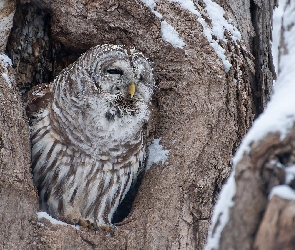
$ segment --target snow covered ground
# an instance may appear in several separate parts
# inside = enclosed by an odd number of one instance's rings
[[[259,141],[269,133],[274,132],[280,132],[282,140],[295,122],[295,100],[294,96],[295,90],[295,7],[295,1],[290,1],[290,5],[286,8],[286,0],[279,0],[279,8],[275,10],[274,14],[273,45],[272,43],[274,62],[278,76],[274,86],[274,93],[264,112],[257,119],[243,140],[233,160],[233,171],[228,180],[226,185],[222,189],[219,199],[215,207],[209,232],[208,241],[205,250],[218,249],[220,234],[228,221],[229,215],[229,210],[234,204],[232,199],[235,193],[236,188],[235,184],[234,175],[235,167],[245,153],[249,152],[251,142]],[[281,185],[274,188],[269,196],[278,195],[285,199],[295,199],[295,191],[286,185]],[[285,46],[284,50],[279,48],[280,43],[281,25],[284,27],[284,38]],[[294,175],[294,169],[290,166],[288,174]],[[217,226],[213,234],[213,225]],[[280,59],[277,58],[281,54]]]

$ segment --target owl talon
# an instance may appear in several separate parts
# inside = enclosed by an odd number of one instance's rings
[[[87,219],[88,225],[87,227],[89,232],[90,229],[90,231],[94,231],[95,233],[95,235],[98,230],[95,224],[94,223],[90,223],[89,219],[88,221]]]
[[[113,238],[116,226],[112,224],[109,225],[103,226],[101,226],[101,229],[106,232],[110,233],[110,234]]]
[[[77,227],[75,226],[80,226],[79,219],[73,219],[74,226]]]
[[[80,220],[75,219],[73,220],[74,222],[75,224],[76,222],[75,226],[78,225],[84,228],[87,228],[87,231],[94,231],[95,233],[96,234],[98,230],[97,226],[94,224],[96,223],[94,223],[89,220],[79,219]]]
[[[93,223],[91,223],[91,230],[93,230],[95,234],[96,234],[98,230],[97,226]]]
[[[115,229],[116,227],[112,224],[111,223],[110,230],[110,234],[112,238],[114,235]]]

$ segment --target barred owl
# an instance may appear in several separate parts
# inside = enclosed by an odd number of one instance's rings
[[[116,45],[102,45],[94,47],[81,56],[78,60],[60,73],[51,84],[38,87],[31,92],[27,106],[27,112],[30,119],[32,151],[32,166],[34,182],[38,190],[40,202],[42,209],[54,217],[72,224],[77,223],[82,225],[86,222],[102,227],[111,225],[112,216],[136,177],[144,155],[142,127],[149,117],[149,108],[154,86],[154,80],[151,66],[143,54],[135,50]]]

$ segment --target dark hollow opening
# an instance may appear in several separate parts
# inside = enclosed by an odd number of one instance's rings
[[[142,180],[144,176],[144,171],[141,171],[138,176],[136,181],[132,184],[130,189],[123,200],[119,205],[113,217],[112,222],[114,224],[121,222],[128,216],[132,208],[136,195],[141,184]]]

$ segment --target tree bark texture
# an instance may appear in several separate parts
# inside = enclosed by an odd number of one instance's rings
[[[270,17],[274,5],[272,1],[260,3],[256,1],[217,1],[225,11],[226,15],[241,32],[244,40],[238,46],[229,35],[227,44],[222,44],[232,66],[228,73],[225,73],[223,64],[203,34],[203,27],[198,21],[198,17],[175,2],[158,1],[156,10],[163,15],[163,19],[174,27],[186,44],[183,49],[176,48],[161,38],[161,20],[146,6],[139,0],[122,2],[118,0],[107,1],[65,0],[25,0],[17,2],[13,25],[6,49],[13,63],[16,77],[12,89],[3,81],[0,95],[1,101],[0,128],[1,144],[0,148],[1,190],[2,198],[0,204],[3,208],[1,230],[6,230],[8,236],[0,236],[3,248],[20,249],[202,249],[205,244],[212,211],[219,192],[231,169],[231,159],[241,139],[248,129],[257,113],[256,103],[257,97],[254,87],[260,84],[257,80],[258,75],[264,74],[257,65],[255,74],[252,68],[262,59],[268,60],[265,52],[255,59],[251,54],[258,50],[252,41],[255,33],[259,42],[269,44],[269,34],[271,27],[261,25],[261,18],[251,19],[251,6],[255,3],[256,10]],[[144,177],[133,205],[131,213],[115,231],[114,237],[109,237],[100,232],[96,234],[83,229],[77,230],[69,226],[53,225],[45,219],[38,221],[35,214],[38,209],[36,193],[33,187],[29,166],[30,162],[29,129],[19,94],[15,92],[17,87],[24,91],[39,83],[51,81],[60,70],[71,63],[83,52],[94,45],[106,43],[133,46],[144,53],[153,63],[155,78],[158,86],[153,102],[153,112],[147,135],[148,142],[155,138],[161,138],[161,144],[170,151],[167,163],[154,165],[148,170]],[[205,20],[210,23],[203,0],[194,4]],[[271,73],[264,75],[266,82],[271,82],[273,78]],[[15,170],[22,176],[14,183]],[[269,98],[265,92],[261,92],[259,98]],[[271,60],[264,65],[270,71]],[[265,50],[269,53],[270,47],[266,45]],[[266,83],[265,88],[270,91],[270,87]]]
[[[249,149],[238,162],[235,168],[235,174],[236,192],[233,199],[234,205],[230,210],[228,222],[222,231],[219,248],[222,249],[256,249],[262,250],[267,249],[271,250],[280,249],[294,249],[295,236],[294,229],[294,218],[295,214],[294,205],[294,201],[292,197],[282,196],[287,192],[280,192],[280,196],[276,195],[270,196],[272,189],[279,185],[283,185],[289,190],[294,190],[294,175],[291,179],[288,167],[294,166],[295,160],[295,145],[294,141],[295,131],[295,124],[288,124],[287,115],[286,120],[282,119],[285,124],[281,124],[282,128],[288,128],[287,133],[279,132],[281,128],[275,127],[278,132],[270,132],[261,139],[251,143]],[[282,25],[279,60],[289,61],[290,57],[282,57],[282,55],[287,56],[292,54],[293,44],[286,41],[286,33],[291,31],[294,26],[294,21],[290,21],[289,25]],[[286,67],[280,83],[278,81],[278,88],[286,83],[289,84],[290,76],[285,77],[289,70],[287,62],[281,67]],[[294,13],[294,7],[292,8],[291,1],[285,1],[284,10],[288,13]],[[274,114],[273,109],[268,109],[268,113]],[[286,15],[287,20],[291,15]]]
[[[290,249],[294,248],[294,233],[292,229],[292,219],[295,215],[291,205],[295,202],[286,200],[275,196],[268,203],[268,196],[273,187],[285,183],[286,170],[275,163],[279,163],[285,166],[293,165],[295,160],[294,147],[294,139],[295,131],[294,126],[283,140],[280,139],[280,133],[270,133],[263,139],[254,143],[251,147],[249,156],[247,152],[239,162],[236,167],[235,179],[236,183],[236,193],[234,197],[234,206],[231,208],[229,221],[223,230],[220,241],[220,249]]]

